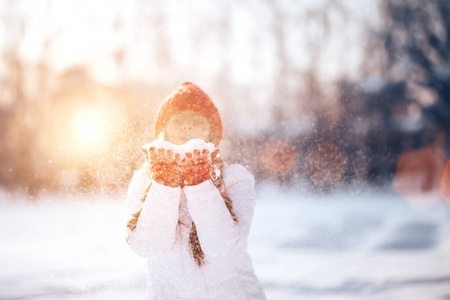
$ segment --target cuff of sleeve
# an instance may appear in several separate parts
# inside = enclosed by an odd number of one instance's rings
[[[187,194],[192,194],[202,190],[207,189],[212,187],[216,188],[215,187],[211,180],[207,180],[201,183],[193,186],[186,186],[183,188],[186,195]]]

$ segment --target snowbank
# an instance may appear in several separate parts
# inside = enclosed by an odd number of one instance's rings
[[[262,283],[269,300],[314,299],[359,299],[450,299],[450,207],[444,203],[423,209],[415,209],[394,194],[381,192],[363,192],[320,197],[305,194],[298,191],[284,192],[271,187],[258,190],[258,199],[249,241],[249,251],[252,257],[256,273]],[[63,199],[45,199],[36,203],[21,201],[0,201],[0,299],[27,299],[40,300],[55,299],[100,300],[145,299],[146,261],[129,250],[124,240],[124,199],[79,198]]]

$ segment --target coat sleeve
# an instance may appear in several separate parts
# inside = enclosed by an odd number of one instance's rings
[[[184,190],[188,203],[188,208],[192,218],[196,226],[197,232],[202,249],[206,255],[215,256],[222,255],[230,251],[235,244],[240,240],[246,245],[247,238],[252,220],[255,203],[255,197],[254,180],[253,175],[240,165],[230,165],[225,168],[223,176],[227,190],[227,194],[233,202],[233,207],[239,221],[235,223],[225,204],[224,200],[213,183],[209,180],[195,186],[185,187]]]
[[[136,212],[141,203],[144,196],[147,188],[151,182],[149,171],[147,170],[148,164],[144,164],[140,170],[135,171],[129,185],[126,198],[126,213],[125,217],[127,222],[132,213]]]
[[[150,188],[141,210],[135,229],[127,234],[127,243],[134,252],[145,257],[155,256],[163,253],[168,249],[172,247],[175,239],[176,229],[179,213],[179,202],[181,190],[179,187],[175,188],[166,186],[153,182]],[[147,177],[140,173],[135,173],[129,187],[127,198],[127,207],[137,209],[141,203],[136,197],[140,195],[142,200],[145,190],[135,190],[146,185],[139,182]]]
[[[233,164],[225,167],[223,176],[228,197],[233,201],[233,207],[238,219],[239,229],[239,240],[246,248],[247,239],[249,234],[254,212],[256,200],[256,196],[254,176],[244,167],[238,164]]]
[[[219,256],[229,252],[236,243],[238,239],[238,228],[231,216],[220,193],[210,179],[195,186],[188,186],[183,189],[186,196],[189,212],[196,226],[197,233],[203,252],[208,256]]]

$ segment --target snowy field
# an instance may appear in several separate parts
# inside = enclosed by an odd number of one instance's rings
[[[421,209],[413,208],[393,193],[385,192],[361,192],[350,195],[343,193],[325,197],[309,196],[293,191],[280,193],[276,188],[258,189],[258,200],[248,248],[253,259],[255,270],[263,285],[268,299],[334,299],[391,299],[450,300],[450,205],[439,203]],[[36,203],[12,200],[5,193],[0,195],[0,300],[31,299],[35,300],[58,299],[114,300],[145,299],[146,262],[127,248],[123,236],[123,202],[121,198],[91,197],[46,197]]]

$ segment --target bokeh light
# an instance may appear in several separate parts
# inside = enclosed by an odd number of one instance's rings
[[[290,173],[294,171],[297,166],[298,162],[298,154],[295,148],[289,142],[282,140],[267,143],[264,149],[261,153],[259,159],[263,170],[271,176],[282,176]]]
[[[342,179],[347,167],[348,158],[346,154],[344,154],[338,146],[333,143],[321,143],[309,147],[305,160],[304,168],[309,177],[314,184],[321,187],[334,185]]]
[[[440,188],[439,192],[440,196],[450,203],[450,159],[448,159],[446,164],[445,167],[443,176],[440,184]]]
[[[410,151],[403,154],[399,157],[394,178],[392,184],[393,188],[407,201],[413,205],[422,205],[440,200],[439,192],[439,188],[444,170],[444,151],[438,147],[433,146],[429,146],[419,150]]]

